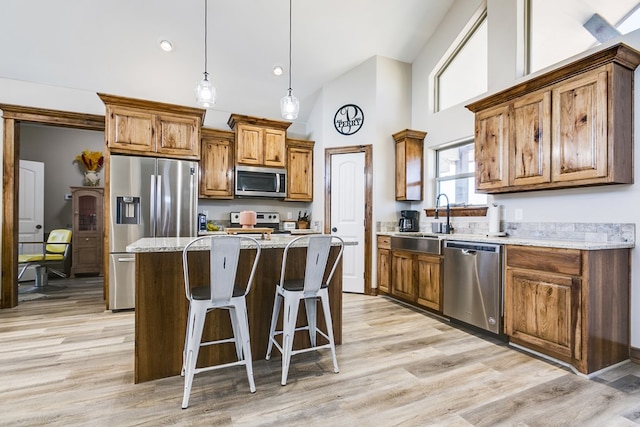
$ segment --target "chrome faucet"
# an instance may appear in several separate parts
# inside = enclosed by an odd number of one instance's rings
[[[447,195],[443,193],[441,193],[437,195],[436,201],[436,205],[434,215],[434,219],[439,219],[439,204],[441,196],[444,196],[446,200],[446,223],[445,230],[443,231],[445,234],[449,234],[452,232],[452,228],[450,222],[450,205],[449,200]]]

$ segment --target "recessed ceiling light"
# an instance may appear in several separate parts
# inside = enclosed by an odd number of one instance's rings
[[[273,68],[273,74],[277,76],[278,76],[282,75],[284,71],[283,67],[278,65]]]
[[[172,51],[173,50],[173,46],[171,42],[171,41],[165,39],[160,41],[160,48],[165,51],[168,52]]]

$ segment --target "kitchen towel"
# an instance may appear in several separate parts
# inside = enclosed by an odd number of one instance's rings
[[[496,235],[500,234],[500,221],[501,217],[500,212],[500,206],[496,204],[490,204],[488,208],[487,214],[489,222],[489,235]]]

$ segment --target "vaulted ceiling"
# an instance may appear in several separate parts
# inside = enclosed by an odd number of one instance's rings
[[[204,71],[204,0],[113,0],[101,1],[79,0],[1,0],[0,10],[0,77],[125,96],[195,106],[194,90]],[[305,122],[320,87],[376,54],[411,63],[451,5],[451,0],[292,0],[292,89],[301,102],[300,121]],[[208,71],[217,91],[217,110],[279,119],[279,101],[288,88],[289,0],[208,0]],[[168,53],[158,47],[162,39],[169,39],[176,49]],[[286,73],[278,78],[271,71],[275,65],[283,65]]]

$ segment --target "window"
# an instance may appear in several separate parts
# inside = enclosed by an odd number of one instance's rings
[[[440,111],[460,103],[487,91],[488,71],[488,46],[486,9],[473,24],[468,32],[462,38],[452,53],[435,75],[436,111]]]
[[[531,73],[552,65],[596,46],[612,37],[630,32],[640,28],[640,12],[637,0],[595,1],[586,2],[581,0],[527,0],[528,71]]]
[[[436,175],[437,194],[446,193],[451,205],[483,205],[487,203],[487,198],[486,194],[477,194],[475,191],[475,171],[474,142],[471,140],[458,145],[436,150]]]

